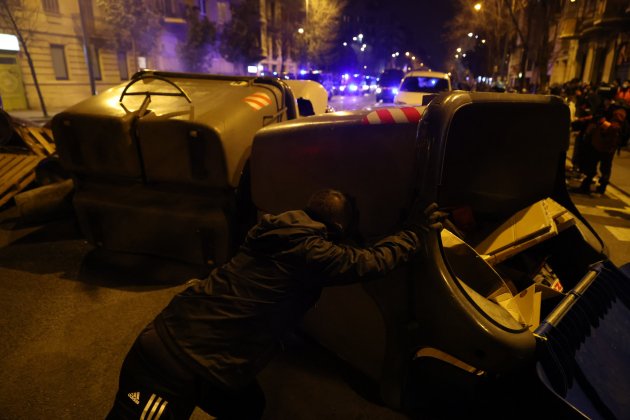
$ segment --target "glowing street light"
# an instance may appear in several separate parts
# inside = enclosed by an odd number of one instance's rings
[[[487,42],[485,41],[487,40],[483,39],[480,41],[484,44]]]
[[[463,50],[461,49],[463,48],[459,47],[455,50],[459,53]]]
[[[471,32],[470,31],[467,35],[468,37],[472,37],[474,34]]]
[[[408,58],[410,55],[410,54],[407,50],[407,52],[405,52],[405,54]]]
[[[480,11],[482,7],[482,5],[479,1],[479,3],[476,3],[473,7],[475,11]]]
[[[347,46],[348,45],[347,42],[343,42],[343,46]]]
[[[298,33],[302,34],[304,33],[304,29],[301,27],[299,28],[298,29]]]

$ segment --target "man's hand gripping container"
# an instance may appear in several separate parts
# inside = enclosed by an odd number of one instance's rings
[[[146,255],[186,263],[205,268],[225,261],[253,218],[249,201],[249,178],[248,161],[254,134],[263,126],[297,117],[296,101],[289,88],[281,81],[275,79],[145,71],[136,74],[129,83],[108,90],[84,101],[55,116],[53,130],[62,164],[74,175],[76,186],[74,205],[81,227],[89,242],[101,249],[118,253]]]
[[[449,216],[443,232],[423,234],[423,250],[414,262],[377,281],[325,289],[316,307],[307,316],[304,329],[377,385],[382,401],[395,408],[439,416],[478,415],[489,417],[548,415],[627,418],[627,391],[629,382],[627,350],[629,345],[628,325],[628,279],[605,256],[603,247],[569,198],[564,181],[564,164],[569,132],[569,110],[559,98],[545,96],[454,92],[436,97],[418,124],[391,117],[404,112],[397,108],[331,114],[303,122],[285,123],[263,129],[255,137],[252,154],[252,196],[257,209],[274,213],[304,206],[310,194],[320,188],[338,188],[355,197],[360,211],[359,230],[367,244],[402,227],[415,200],[437,203]],[[583,366],[588,358],[599,370]]]

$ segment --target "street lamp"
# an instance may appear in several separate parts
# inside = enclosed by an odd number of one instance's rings
[[[299,34],[303,34],[304,32],[304,30],[301,26],[299,29],[298,27],[298,32]]]
[[[481,2],[477,3],[473,6],[474,10],[478,12],[479,11],[481,10],[482,6]]]

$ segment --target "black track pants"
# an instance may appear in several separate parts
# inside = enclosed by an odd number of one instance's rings
[[[235,391],[220,387],[190,372],[176,361],[164,347],[152,326],[150,324],[132,346],[123,363],[120,375],[119,386],[113,407],[107,417],[108,420],[121,419],[159,420],[166,419],[171,420],[188,419],[196,406],[220,420],[229,419],[260,419],[264,410],[265,402],[263,391],[255,380],[249,387]]]

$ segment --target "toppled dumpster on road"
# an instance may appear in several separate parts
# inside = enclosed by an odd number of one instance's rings
[[[253,136],[261,127],[299,117],[297,103],[291,89],[279,79],[144,71],[134,75],[131,81],[92,97],[56,115],[51,123],[61,163],[74,177],[76,185],[74,205],[82,230],[90,243],[103,250],[119,253],[147,255],[194,265],[205,269],[226,260],[256,216],[249,200],[249,174],[248,163]]]
[[[431,232],[423,235],[424,248],[411,267],[402,267],[383,278],[365,283],[327,288],[304,322],[305,331],[377,385],[382,400],[389,406],[433,418],[630,418],[630,277],[608,260],[603,244],[570,199],[563,177],[569,131],[569,110],[559,97],[532,95],[453,92],[440,95],[427,107],[418,125],[399,123],[388,107],[366,115],[364,111],[330,114],[303,121],[287,122],[259,130],[254,141],[252,155],[252,198],[259,211],[276,213],[304,206],[311,193],[321,188],[337,188],[353,196],[358,206],[360,234],[368,245],[402,226],[417,197],[427,203],[436,202],[449,216],[441,233]]]

